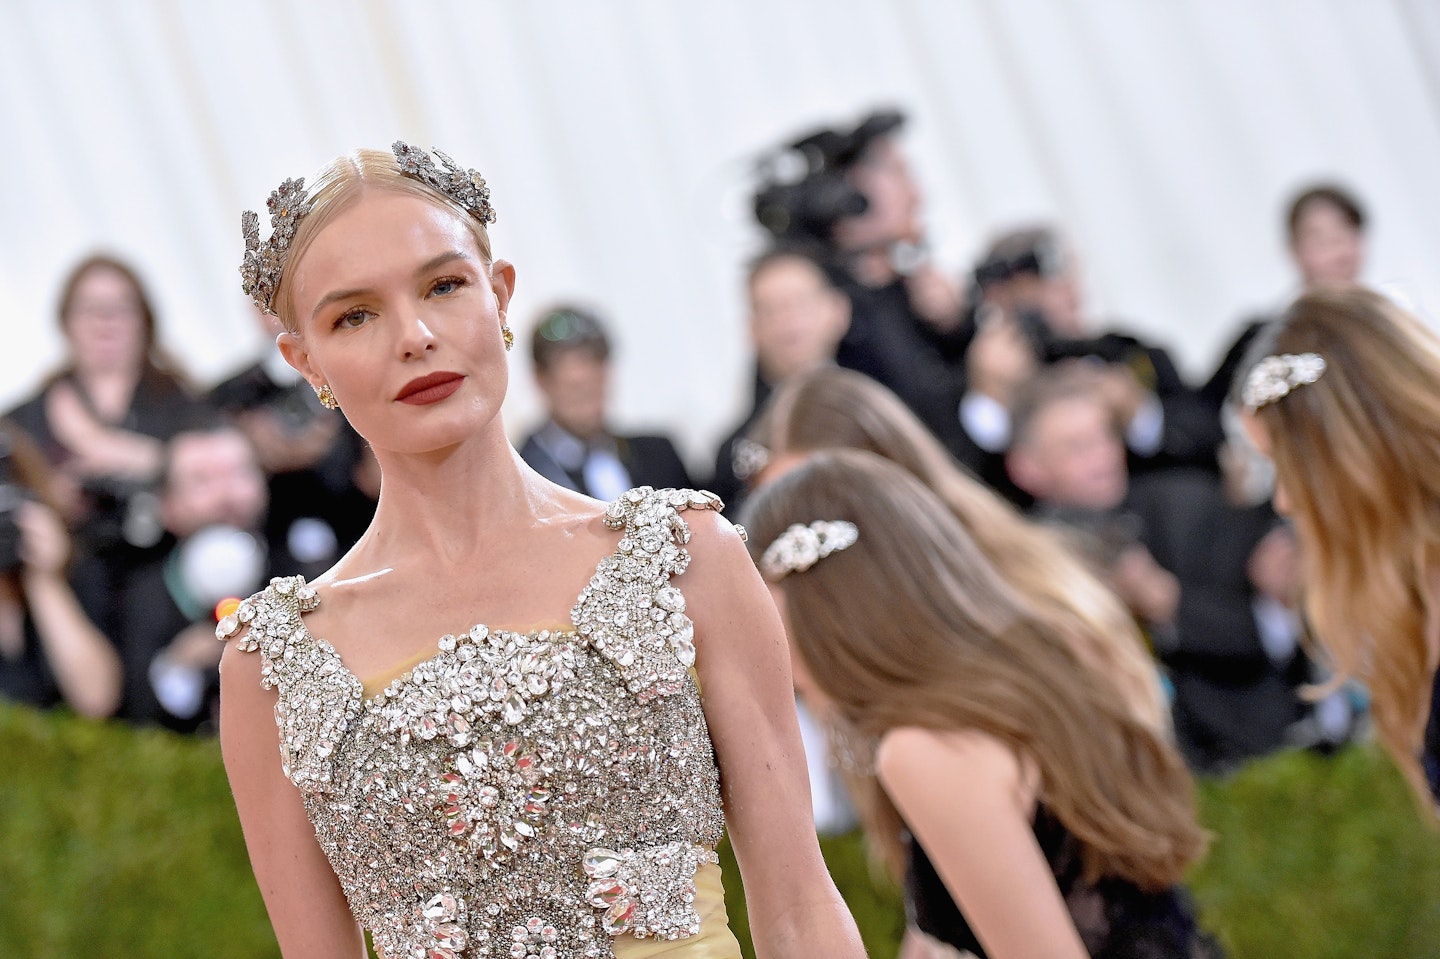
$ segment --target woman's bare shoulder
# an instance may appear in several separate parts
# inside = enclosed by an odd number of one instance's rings
[[[997,737],[976,729],[940,730],[915,726],[903,726],[889,730],[880,738],[875,755],[876,775],[890,794],[934,789],[937,782],[947,782],[964,789],[970,797],[986,796],[1004,798],[1021,808],[1030,808],[1038,794],[1038,771],[1033,763]]]

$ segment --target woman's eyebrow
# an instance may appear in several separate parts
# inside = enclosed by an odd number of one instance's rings
[[[462,250],[451,250],[440,254],[432,258],[421,265],[415,270],[416,275],[424,274],[456,259],[469,261],[471,257]],[[367,288],[354,288],[333,291],[327,294],[320,299],[312,312],[312,319],[331,303],[372,292]]]

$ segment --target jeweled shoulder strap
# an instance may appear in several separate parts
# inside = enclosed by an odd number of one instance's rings
[[[579,633],[618,667],[629,690],[642,701],[679,692],[689,685],[688,669],[695,663],[694,625],[686,614],[683,594],[669,581],[688,567],[690,530],[680,513],[689,509],[723,509],[723,502],[713,494],[703,491],[641,487],[624,494],[608,505],[604,520],[607,526],[624,531],[614,554],[602,561],[571,613]]]

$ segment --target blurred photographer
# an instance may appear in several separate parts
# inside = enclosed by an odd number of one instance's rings
[[[58,475],[57,495],[81,554],[105,556],[111,573],[120,570],[137,551],[151,546],[159,534],[153,487],[159,475],[164,441],[185,425],[199,407],[174,363],[159,346],[156,314],[136,272],[128,264],[107,255],[93,255],[76,264],[63,284],[59,306],[59,322],[67,352],[62,368],[47,379],[37,394],[7,415],[31,437]]]
[[[272,575],[294,572],[295,562],[282,548],[270,548],[263,534],[267,502],[265,478],[251,443],[240,430],[218,419],[180,432],[167,444],[160,506],[166,535],[150,561],[130,571],[120,595],[118,639],[125,667],[125,694],[121,717],[140,724],[158,724],[184,733],[212,729],[218,694],[218,661],[223,647],[213,639],[215,624],[230,603],[253,593]]]
[[[906,118],[898,111],[876,111],[849,128],[822,129],[793,141],[763,160],[754,206],[757,221],[780,243],[814,243],[823,253],[833,281],[851,299],[852,324],[837,349],[837,363],[870,376],[892,390],[933,430],[942,434],[952,420],[961,360],[969,335],[965,304],[957,284],[929,260],[921,213],[922,198],[898,139]]]
[[[363,443],[344,418],[322,407],[313,390],[275,349],[267,350],[262,359],[214,387],[209,398],[213,406],[230,416],[251,442],[267,480],[269,504],[264,533],[268,541],[281,544],[305,567],[306,573],[323,571],[351,547],[373,515],[373,498],[360,495],[355,477]],[[253,315],[270,342],[282,331],[278,319],[255,309]]]
[[[1102,370],[1071,360],[1042,371],[1018,394],[1014,411],[1015,438],[1006,459],[1016,482],[1035,498],[1033,516],[1067,530],[1074,544],[1131,610],[1166,668],[1174,689],[1173,713],[1177,742],[1193,769],[1220,773],[1247,759],[1291,744],[1308,711],[1296,691],[1311,678],[1308,661],[1294,643],[1278,645],[1271,641],[1262,598],[1284,588],[1293,569],[1279,553],[1274,514],[1265,503],[1243,507],[1230,502],[1218,477],[1203,470],[1172,470],[1131,479],[1119,422],[1106,392]]]
[[[1086,311],[1075,256],[1054,231],[1043,227],[1012,231],[996,239],[975,269],[974,278],[981,300],[975,337],[967,353],[967,390],[959,412],[968,435],[985,451],[1001,454],[1011,444],[1010,409],[1016,387],[1037,369],[1064,361],[1084,361],[1093,368],[1097,385],[1121,425],[1133,472],[1141,473],[1180,465],[1217,472],[1216,450],[1222,437],[1214,420],[1164,350],[1122,332],[1094,332]]]
[[[121,700],[121,663],[116,651],[84,609],[66,577],[70,546],[65,528],[51,502],[51,479],[42,457],[18,426],[0,420],[0,697],[41,707],[63,704],[88,717],[111,716]]]

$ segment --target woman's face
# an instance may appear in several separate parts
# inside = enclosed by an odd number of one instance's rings
[[[143,363],[147,350],[145,322],[139,293],[125,275],[107,266],[98,266],[86,272],[75,286],[63,326],[74,367],[82,374],[117,372],[137,372]]]
[[[1243,412],[1240,416],[1240,422],[1243,430],[1256,451],[1273,462],[1273,446],[1268,431],[1253,413]],[[1276,469],[1272,502],[1275,512],[1283,516],[1290,516],[1292,505],[1285,484],[1285,477]]]
[[[281,352],[316,387],[327,383],[352,426],[378,450],[414,453],[454,446],[496,421],[509,379],[500,327],[513,285],[514,269],[502,260],[487,268],[468,224],[451,211],[410,194],[379,190],[367,193],[325,225],[294,265],[292,299],[297,332],[280,335]]]
[[[797,646],[789,617],[785,591],[781,585],[769,582],[768,587],[786,635],[790,656],[793,686],[797,694],[812,713],[822,716],[829,712],[831,704],[829,699],[814,680]]]

